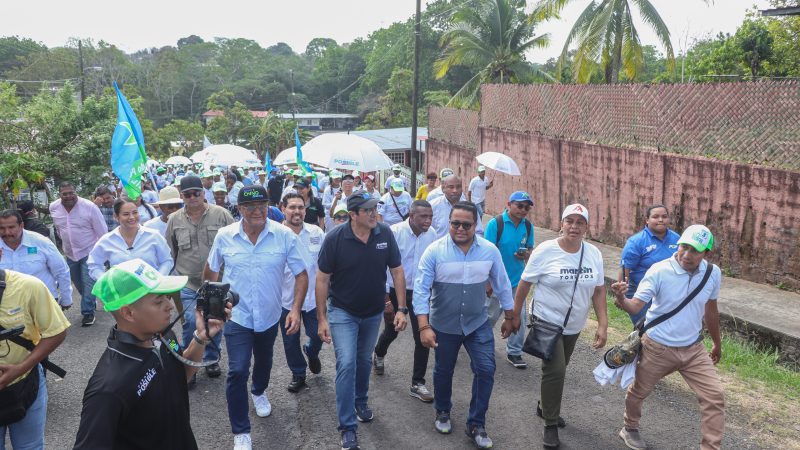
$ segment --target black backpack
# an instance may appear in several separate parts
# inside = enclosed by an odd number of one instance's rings
[[[504,224],[503,215],[499,214],[494,217],[497,225],[497,233],[495,245],[499,248],[499,244],[501,239],[504,228]],[[529,244],[528,240],[531,233],[532,227],[531,223],[527,219],[523,218],[523,223],[525,224],[526,228],[525,247]]]

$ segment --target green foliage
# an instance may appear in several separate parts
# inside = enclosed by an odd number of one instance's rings
[[[525,13],[525,0],[482,0],[477,3],[462,7],[453,16],[453,25],[442,37],[440,43],[443,49],[441,57],[434,62],[434,68],[437,79],[442,79],[454,66],[465,66],[473,70],[473,76],[460,87],[451,100],[450,105],[460,104],[470,106],[477,104],[480,84],[494,82],[502,83],[507,82],[516,83],[530,81],[537,71],[525,58],[525,52],[531,49],[546,47],[549,43],[549,35],[534,36],[535,29],[539,22],[536,18],[529,20]]]
[[[16,94],[16,85],[5,82],[0,82],[0,120],[10,120],[16,118],[19,105],[19,99]]]
[[[771,57],[773,53],[772,49],[773,39],[766,25],[759,21],[747,20],[739,28],[734,36],[734,40],[737,45],[741,49],[745,64],[749,67],[752,77],[757,77],[762,64]]]
[[[22,59],[32,54],[41,52],[46,49],[43,45],[27,38],[20,38],[17,36],[10,36],[6,37],[0,37],[0,75],[4,74],[8,70],[19,66]]]
[[[156,131],[157,139],[157,143],[148,143],[148,156],[152,158],[157,158],[163,160],[174,154],[189,156],[202,149],[204,132],[202,125],[198,122],[193,122],[180,119],[174,119]],[[171,146],[171,142],[175,142],[179,148],[173,149]]]

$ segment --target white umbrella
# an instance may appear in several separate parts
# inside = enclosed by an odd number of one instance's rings
[[[165,161],[165,164],[170,165],[190,165],[194,163],[188,158],[184,156],[172,156]]]
[[[280,152],[272,162],[272,165],[277,167],[285,165],[296,164],[296,147],[294,146],[284,150]]]
[[[193,162],[197,163],[199,162],[203,163],[208,158],[208,154],[205,150],[201,150],[201,151],[196,152],[190,156],[190,158]]]
[[[302,146],[303,158],[306,162],[331,169],[357,170],[367,172],[388,169],[392,167],[394,163],[381,149],[377,144],[370,140],[356,135],[341,133],[331,133],[318,136]]]
[[[512,158],[504,154],[496,152],[486,152],[476,156],[476,160],[483,165],[496,171],[516,176],[521,175],[521,173],[517,164]]]
[[[254,167],[252,166],[262,167],[263,164],[253,151],[242,147],[228,144],[211,145],[204,149],[205,157],[202,162],[208,165],[212,164],[216,166],[230,166],[235,165],[241,167]]]

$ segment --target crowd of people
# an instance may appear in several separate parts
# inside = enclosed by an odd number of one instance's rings
[[[560,446],[558,429],[566,426],[561,407],[568,365],[592,308],[598,321],[592,347],[606,347],[608,322],[603,254],[585,238],[591,221],[587,207],[576,203],[562,210],[559,238],[535,243],[532,213],[534,198],[525,191],[509,192],[502,212],[484,222],[487,190],[495,188],[482,165],[464,189],[462,178],[449,168],[429,173],[414,197],[409,194],[409,181],[397,165],[379,191],[375,173],[291,170],[287,167],[266,171],[197,166],[153,166],[144,177],[142,193],[132,200],[124,186],[107,174],[91,200],[79,197],[74,183],[60,182],[57,199],[48,206],[54,230],[40,222],[30,201],[0,213],[0,302],[0,325],[36,345],[31,352],[6,339],[0,341],[0,449],[8,430],[13,448],[43,448],[47,393],[42,362],[65,338],[69,324],[63,311],[71,306],[75,289],[84,328],[94,325],[98,299],[115,320],[106,348],[86,388],[74,448],[198,448],[189,423],[189,394],[200,372],[213,379],[226,374],[225,397],[235,450],[252,448],[250,402],[259,418],[272,415],[269,394],[275,341],[280,333],[291,379],[287,391],[298,394],[305,390],[307,376],[321,374],[323,344],[332,344],[335,358],[336,409],[342,450],[359,448],[357,426],[376,419],[369,403],[369,377],[392,371],[390,345],[410,325],[414,346],[408,394],[433,406],[432,424],[437,433],[450,434],[453,404],[453,378],[460,347],[466,348],[473,376],[465,433],[478,449],[493,447],[485,419],[494,385],[496,322],[503,318],[499,335],[507,340],[505,361],[520,370],[529,366],[523,357],[527,325],[545,322],[563,325],[551,357],[541,362],[541,385],[536,414],[544,420],[542,442],[547,449]],[[639,430],[643,402],[660,379],[677,370],[695,392],[702,409],[702,449],[720,448],[724,422],[724,395],[714,366],[721,357],[717,300],[721,279],[720,269],[704,260],[713,246],[713,233],[703,225],[689,226],[681,235],[670,229],[669,208],[656,204],[645,211],[646,227],[626,241],[618,281],[610,286],[617,303],[640,326],[676,309],[675,316],[644,333],[635,380],[628,390],[621,438],[630,449],[647,448]],[[226,304],[224,317],[205,317],[198,306],[204,282],[227,282],[240,300]],[[704,322],[714,345],[709,356],[701,342]],[[182,318],[180,337],[170,330],[173,315]],[[693,290],[700,290],[688,307],[675,309]],[[426,380],[430,351],[434,353],[432,380]],[[223,342],[227,358],[226,371],[219,364]]]

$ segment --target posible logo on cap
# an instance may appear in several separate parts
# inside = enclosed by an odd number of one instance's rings
[[[152,288],[157,284],[158,279],[158,275],[154,269],[146,267],[144,264],[139,264],[134,272],[144,284]]]
[[[580,213],[582,213],[584,212],[583,208],[579,205],[576,205],[573,209],[573,211]]]
[[[258,190],[254,189],[252,190],[248,190],[244,192],[243,191],[243,196],[247,198],[260,198],[261,194]]]
[[[701,229],[692,234],[692,238],[699,243],[703,244],[707,244],[709,237],[709,232],[703,229]]]

